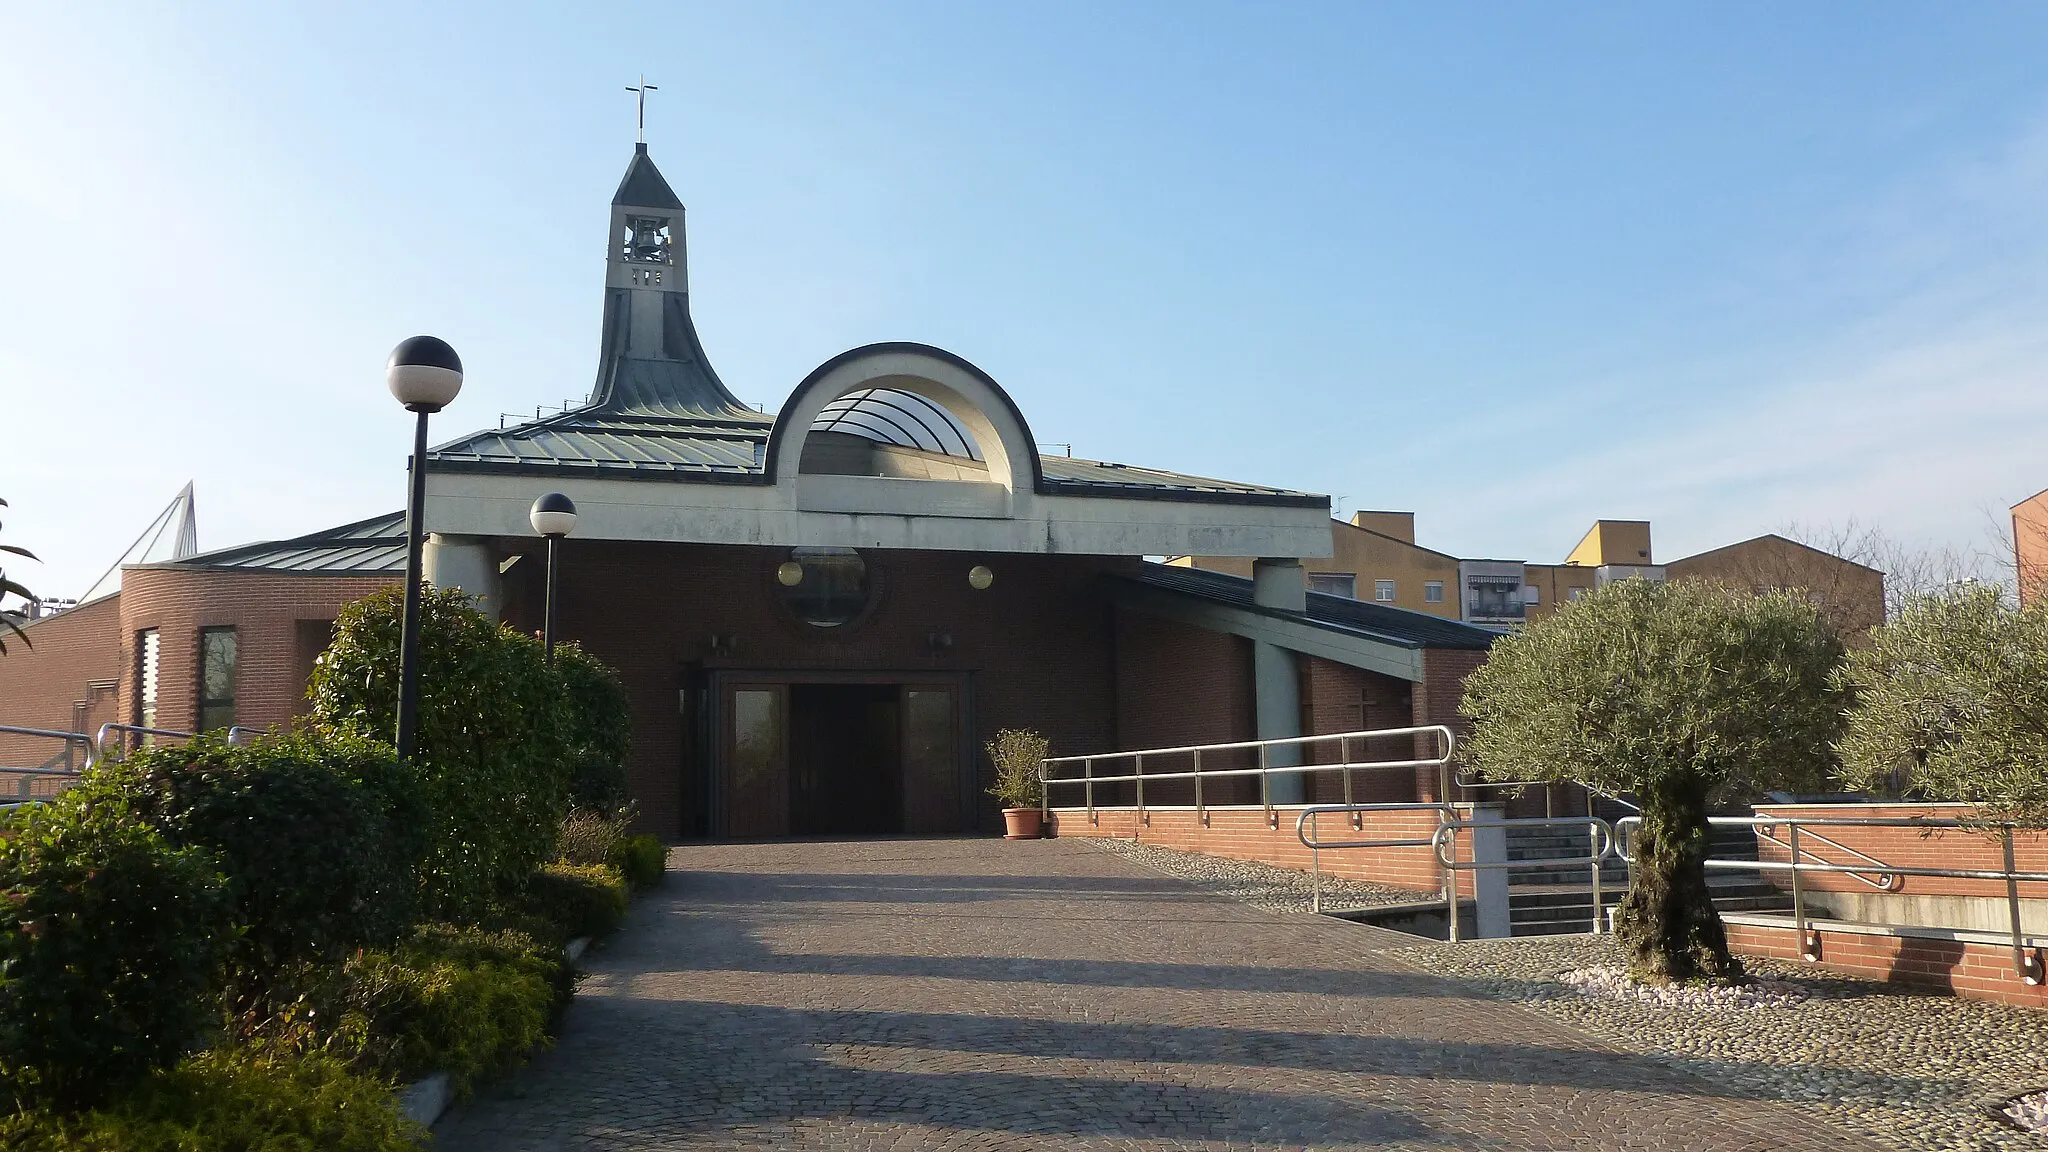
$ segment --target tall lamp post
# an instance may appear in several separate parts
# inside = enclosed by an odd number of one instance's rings
[[[567,495],[559,492],[550,492],[538,497],[531,507],[529,519],[534,530],[546,539],[545,604],[543,626],[543,635],[546,658],[551,663],[554,645],[556,593],[556,554],[558,541],[571,533],[577,518],[575,505]]]
[[[418,702],[418,669],[427,433],[429,416],[453,401],[462,386],[462,365],[454,349],[440,338],[422,335],[408,338],[395,347],[387,363],[387,386],[394,397],[408,410],[417,414],[407,512],[408,543],[401,631],[400,676],[396,739],[400,760],[410,761],[414,752]]]

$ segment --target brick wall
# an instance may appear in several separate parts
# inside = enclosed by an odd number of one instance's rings
[[[633,707],[632,784],[645,829],[671,837],[695,826],[690,775],[709,770],[685,743],[679,695],[693,673],[871,675],[908,680],[920,675],[965,676],[973,688],[969,737],[985,779],[987,766],[978,749],[1002,727],[1032,727],[1047,734],[1056,754],[1114,749],[1117,745],[1114,612],[1094,587],[1099,574],[1140,563],[1118,558],[864,550],[874,601],[862,618],[838,629],[821,629],[795,619],[782,605],[774,568],[788,556],[781,548],[571,540],[559,550],[557,636],[576,640],[622,673]],[[522,559],[506,589],[507,620],[524,629],[537,629],[541,612],[539,562]],[[992,588],[976,592],[966,581],[970,566],[986,563],[996,574]],[[981,827],[1000,827],[993,800],[981,796]],[[712,635],[732,637],[732,651],[712,651]],[[935,649],[929,639],[936,632],[951,638],[950,646]]]
[[[120,680],[126,671],[121,641],[119,596],[114,596],[25,625],[29,642],[8,636],[6,654],[0,657],[0,724],[68,731],[96,731],[98,724],[126,719],[120,711],[117,691],[93,690],[87,686],[91,681]],[[58,741],[0,734],[0,766],[35,767],[63,751]]]
[[[1115,615],[1116,719],[1114,744],[1088,749],[1071,749],[1075,753],[1239,742],[1256,739],[1252,657],[1249,640],[1120,609]],[[1215,803],[1249,802],[1258,792],[1249,778],[1204,781],[1204,800]],[[1173,782],[1147,786],[1149,803],[1194,803],[1192,782]],[[1240,754],[1216,754],[1203,759],[1203,771],[1252,767],[1256,757]],[[1096,791],[1097,804],[1130,804],[1135,797],[1130,786],[1104,786]],[[1146,764],[1147,771],[1182,772],[1193,770],[1191,757],[1156,757]],[[1054,789],[1054,803],[1080,802],[1080,789]],[[1131,769],[1127,762],[1105,764],[1104,774],[1127,774]]]
[[[1460,710],[1466,678],[1487,659],[1487,651],[1452,649],[1424,649],[1423,654],[1423,680],[1413,690],[1410,724],[1414,726],[1446,725],[1461,739],[1470,731],[1470,723]],[[1420,799],[1442,800],[1439,773],[1433,767],[1416,770],[1416,790]],[[1433,755],[1434,738],[1417,736],[1415,758],[1420,759]]]
[[[2048,1008],[2048,987],[2026,985],[2015,971],[2009,946],[1822,931],[1818,966],[1836,971],[1950,993],[1966,998],[1989,1000],[2033,1008]],[[1730,924],[1727,929],[1731,947],[1742,955],[1771,957],[1803,963],[1796,934],[1789,924],[1783,928]]]
[[[1233,859],[1255,861],[1308,873],[1313,866],[1312,852],[1302,844],[1296,829],[1302,806],[1275,806],[1275,824],[1269,825],[1262,807],[1209,808],[1203,815],[1187,808],[1147,810],[1142,816],[1133,809],[1097,810],[1093,823],[1084,809],[1054,809],[1052,834],[1068,837],[1119,838]],[[1325,851],[1321,855],[1321,871],[1326,874],[1379,883],[1415,891],[1419,900],[1434,897],[1442,891],[1442,869],[1428,846]],[[1321,820],[1317,833],[1324,839],[1427,839],[1439,823],[1434,812],[1364,813],[1356,823],[1339,818]],[[1460,893],[1472,893],[1472,871],[1459,873]],[[1461,858],[1469,859],[1470,837],[1460,838]]]
[[[1810,830],[1843,846],[1898,867],[2000,870],[2004,867],[2002,843],[1996,836],[1961,829],[1924,831],[1911,828],[1823,827]],[[1854,805],[1759,805],[1757,816],[1960,819],[1972,816],[1976,809],[1966,805],[1926,804],[1862,804]],[[2004,881],[1933,877],[1903,876],[1891,891],[1902,896],[1968,896],[2005,898]],[[2048,873],[2048,832],[2022,831],[2015,834],[2015,867],[2020,871]],[[1860,893],[1874,890],[1850,874],[1802,872],[1801,886],[1819,890]],[[1801,853],[1804,860],[1855,865],[1856,856],[1807,837],[1801,840]],[[1759,854],[1762,859],[1788,861],[1789,847],[1759,838]],[[2048,884],[2022,882],[2019,893],[2023,899],[2048,899]],[[1780,887],[1790,888],[1789,872],[1767,872],[1762,875]],[[1781,827],[1774,832],[1779,842],[1788,841],[1789,831]]]
[[[1304,733],[1311,735],[1407,727],[1411,725],[1413,687],[1408,681],[1314,657],[1302,657],[1305,713]],[[1351,803],[1410,803],[1417,799],[1414,770],[1353,770]],[[1348,752],[1351,763],[1411,759],[1414,741],[1403,738],[1351,743]],[[1324,772],[1310,775],[1306,797],[1311,803],[1341,803],[1346,800],[1341,772]],[[1309,763],[1342,763],[1346,749],[1334,742],[1311,747]]]
[[[337,576],[168,568],[132,568],[124,572],[118,635],[122,684],[119,712],[124,721],[133,721],[137,709],[134,646],[138,632],[155,627],[160,635],[157,726],[188,731],[197,724],[199,630],[232,625],[237,631],[236,723],[258,729],[287,722],[305,711],[306,676],[313,655],[325,647],[330,635],[322,626],[334,620],[342,605],[396,582],[380,576]]]

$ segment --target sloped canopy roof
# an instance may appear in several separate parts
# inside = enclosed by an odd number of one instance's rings
[[[1503,633],[1435,615],[1311,591],[1307,593],[1306,613],[1294,613],[1255,604],[1252,580],[1225,572],[1149,563],[1136,576],[1117,578],[1173,593],[1277,617],[1296,619],[1321,629],[1341,631],[1408,648],[1488,649]]]
[[[403,575],[406,552],[405,516],[399,512],[366,519],[287,540],[252,543],[198,554],[167,563],[130,565],[134,567],[198,568],[223,571],[263,571],[331,575]]]

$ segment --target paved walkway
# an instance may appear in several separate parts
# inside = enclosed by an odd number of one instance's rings
[[[1870,1147],[1786,1106],[1734,1098],[1713,1084],[1616,1052],[1511,1004],[1468,997],[1454,981],[1413,971],[1379,950],[1414,938],[1312,917],[1271,913],[1200,893],[1077,840],[1024,842],[954,839],[699,846],[676,849],[665,888],[637,903],[626,929],[593,958],[555,1052],[442,1121],[435,1146],[442,1152],[587,1148],[1223,1148],[1864,1150]]]

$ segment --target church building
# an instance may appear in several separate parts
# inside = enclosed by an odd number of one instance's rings
[[[1440,617],[1306,591],[1298,558],[1330,554],[1328,497],[1039,452],[1023,406],[998,382],[954,351],[902,341],[856,347],[818,365],[771,415],[741,405],[714,371],[691,318],[684,207],[640,144],[609,209],[599,365],[587,403],[553,416],[463,436],[432,449],[426,471],[427,578],[474,594],[483,610],[524,631],[540,626],[544,549],[527,522],[536,496],[565,492],[579,511],[574,534],[558,546],[556,631],[620,670],[634,705],[632,781],[644,828],[670,838],[962,832],[996,827],[983,746],[1002,727],[1038,729],[1061,755],[1452,721],[1462,683],[1496,633]],[[306,677],[341,604],[402,576],[404,520],[396,514],[301,537],[125,567],[118,594],[27,625],[36,648],[0,658],[0,723],[70,728],[98,716],[176,729],[279,724],[301,709]],[[1251,578],[1149,563],[1146,556],[1241,556],[1254,562]],[[0,763],[23,767],[26,753],[0,740]]]

